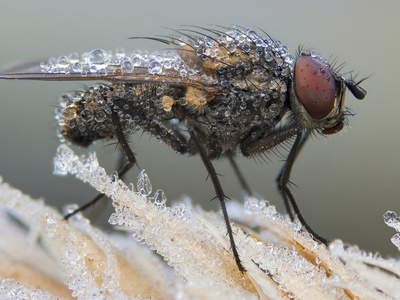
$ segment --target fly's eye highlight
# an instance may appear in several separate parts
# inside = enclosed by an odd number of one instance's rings
[[[298,98],[310,116],[315,119],[320,119],[326,117],[332,110],[335,104],[336,84],[333,76],[328,67],[317,58],[307,55],[301,55],[297,60],[295,66],[295,73],[294,77],[295,89]]]

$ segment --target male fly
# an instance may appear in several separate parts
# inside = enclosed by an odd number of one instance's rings
[[[150,38],[168,45],[168,49],[162,54],[150,54],[146,51],[127,52],[121,48],[113,52],[96,49],[81,55],[75,53],[50,59],[46,62],[19,65],[2,71],[0,79],[19,79],[69,81],[73,80],[106,81],[106,84],[95,84],[85,89],[62,95],[56,116],[59,126],[59,136],[62,140],[84,147],[99,139],[117,139],[127,159],[127,163],[119,170],[119,176],[123,176],[136,162],[136,157],[129,147],[126,136],[139,130],[148,132],[181,154],[192,155],[199,154],[207,170],[222,208],[222,212],[235,261],[240,271],[244,272],[235,243],[225,204],[226,197],[212,163],[214,159],[229,158],[238,177],[242,177],[234,161],[234,155],[239,151],[245,158],[262,154],[288,140],[292,141],[291,148],[277,180],[278,189],[282,195],[288,212],[292,220],[297,216],[304,228],[320,241],[327,242],[309,227],[302,216],[288,186],[291,170],[298,153],[312,131],[328,136],[339,131],[346,125],[348,112],[344,106],[346,88],[358,99],[362,99],[367,95],[360,83],[343,77],[320,54],[300,49],[295,57],[291,56],[285,46],[265,33],[261,35],[252,30],[239,27],[227,28],[218,27],[211,29],[192,27],[175,32],[181,37]],[[251,193],[245,181],[241,179],[242,186]],[[90,203],[96,202],[100,196]],[[85,209],[86,205],[77,210]]]

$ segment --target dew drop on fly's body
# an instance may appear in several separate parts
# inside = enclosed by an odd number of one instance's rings
[[[276,182],[291,219],[297,217],[305,229],[321,242],[327,242],[310,228],[303,218],[288,186],[290,174],[295,159],[311,132],[316,132],[325,135],[337,133],[346,125],[349,112],[344,105],[346,87],[358,99],[363,99],[366,94],[360,83],[342,76],[320,54],[300,50],[294,58],[282,43],[265,34],[260,35],[252,30],[236,27],[230,29],[190,27],[176,32],[182,36],[167,38],[148,38],[168,45],[169,49],[162,54],[150,54],[146,51],[129,51],[119,48],[114,52],[96,49],[80,55],[76,52],[43,62],[18,65],[1,73],[0,79],[16,79],[66,81],[107,81],[107,84],[94,84],[82,90],[62,95],[56,114],[61,140],[84,147],[99,139],[117,139],[128,161],[117,173],[122,177],[137,161],[127,142],[126,136],[140,129],[151,134],[180,154],[199,155],[208,172],[221,206],[233,255],[239,270],[244,271],[235,243],[225,204],[226,197],[211,160],[225,157],[229,159],[244,189],[251,195],[250,189],[236,165],[234,159],[235,152],[247,157],[261,155],[289,140],[293,143]],[[146,176],[140,174],[139,189],[143,195],[148,195],[152,188],[146,182]],[[155,202],[162,206],[165,201],[163,193],[158,191]],[[66,215],[71,217],[77,210]],[[100,195],[91,202],[96,202]]]

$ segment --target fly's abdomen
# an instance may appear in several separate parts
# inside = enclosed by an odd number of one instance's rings
[[[60,99],[60,106],[56,111],[56,118],[59,124],[59,137],[64,140],[80,146],[86,147],[96,140],[101,139],[110,139],[115,137],[117,126],[121,126],[122,131],[126,136],[138,129],[142,129],[153,134],[161,139],[161,135],[168,135],[168,132],[163,132],[160,128],[166,128],[165,123],[176,117],[173,111],[167,108],[168,99],[180,99],[183,93],[180,89],[160,84],[96,84],[84,90],[74,92],[62,95]],[[112,114],[114,113],[118,115],[118,125],[113,121]]]
[[[87,147],[94,141],[98,139],[111,138],[114,136],[114,132],[113,125],[111,121],[112,103],[111,99],[114,91],[107,85],[94,85],[85,90],[76,91],[72,93],[64,94],[60,97],[60,107],[56,109],[56,118],[59,124],[59,136],[61,140],[67,141],[80,146]]]

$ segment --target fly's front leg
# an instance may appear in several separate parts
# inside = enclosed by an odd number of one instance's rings
[[[212,182],[216,193],[216,197],[220,202],[222,212],[223,216],[225,222],[230,243],[234,258],[240,272],[244,272],[245,270],[241,263],[237,250],[234,239],[232,229],[226,207],[225,202],[226,197],[224,193],[216,172],[209,157],[208,156],[202,144],[201,143],[195,128],[190,128],[189,131],[191,139],[193,140],[204,164],[207,170]]]
[[[319,235],[308,225],[303,217],[289,188],[288,185],[290,181],[290,174],[295,160],[298,154],[308,137],[308,131],[303,139],[302,128],[296,127],[290,127],[288,128],[284,128],[259,139],[251,140],[245,140],[241,145],[241,149],[244,156],[248,156],[255,155],[268,150],[295,136],[295,140],[289,153],[286,161],[277,179],[278,189],[284,199],[285,207],[293,221],[293,212],[297,217],[306,230],[316,239],[326,244],[328,241]]]
[[[292,222],[295,218],[295,213],[292,205],[291,205],[287,196],[281,192],[281,186],[283,186],[283,180],[286,180],[286,185],[290,182],[288,176],[289,175],[285,175],[286,179],[281,176],[283,176],[285,171],[287,172],[288,166],[286,161],[276,179],[276,182],[284,200],[284,202],[285,208]],[[305,143],[308,139],[310,135],[310,131],[308,129],[305,134],[303,136],[296,152],[296,154],[292,162],[292,167],[294,163],[296,158],[297,158]]]
[[[305,140],[302,140],[302,135],[300,131],[296,136],[296,139],[290,151],[287,159],[278,178],[277,177],[278,188],[283,197],[286,204],[290,203],[294,213],[298,218],[301,223],[306,229],[316,239],[327,245],[328,241],[327,240],[315,232],[307,223],[302,215],[292,194],[288,186],[290,175],[294,162]]]

